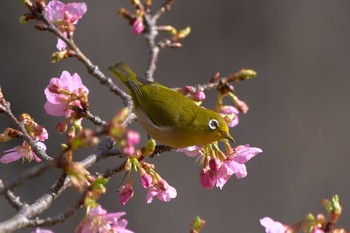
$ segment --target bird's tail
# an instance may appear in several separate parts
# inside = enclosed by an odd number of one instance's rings
[[[120,63],[116,63],[115,66],[110,66],[108,69],[113,76],[117,78],[121,81],[129,88],[130,88],[129,80],[130,81],[137,81],[137,75],[133,72],[129,66],[122,62],[118,62]]]

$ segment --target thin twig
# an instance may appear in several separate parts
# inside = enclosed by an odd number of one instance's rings
[[[93,115],[90,111],[86,111],[84,117],[89,120],[94,124],[100,126],[107,126],[108,123],[100,118],[100,117]]]
[[[170,10],[172,4],[173,4],[174,0],[166,0],[165,2],[158,12],[153,15],[152,14],[151,10],[149,8],[145,13],[145,20],[148,27],[146,28],[148,29],[145,34],[145,38],[146,38],[149,50],[149,59],[148,68],[146,72],[146,79],[150,81],[154,81],[154,75],[156,68],[156,62],[157,64],[159,54],[162,47],[160,44],[155,42],[157,35],[158,37],[158,32],[157,21],[164,13]]]
[[[4,193],[5,200],[6,199],[10,204],[10,205],[18,211],[24,207],[27,206],[27,203],[21,201],[19,196],[17,196],[11,191],[9,190]],[[0,180],[0,188],[4,187],[3,186],[3,183],[1,179]]]

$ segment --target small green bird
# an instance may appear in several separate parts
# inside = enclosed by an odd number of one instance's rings
[[[111,74],[123,82],[128,89],[132,98],[134,105],[134,110],[138,120],[146,132],[154,139],[166,145],[176,148],[181,148],[194,145],[204,145],[218,140],[227,139],[234,142],[233,138],[229,133],[228,125],[225,121],[219,114],[215,112],[196,105],[192,100],[183,95],[160,84],[140,78],[125,64],[121,62],[108,68]]]

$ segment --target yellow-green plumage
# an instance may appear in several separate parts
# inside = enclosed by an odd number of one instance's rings
[[[233,141],[233,138],[230,136],[227,124],[219,114],[213,111],[197,106],[193,101],[179,93],[160,84],[139,78],[125,63],[118,63],[113,67],[109,67],[109,71],[126,85],[132,97],[136,115],[140,123],[147,133],[154,139],[162,143],[176,148],[180,148],[195,145],[204,145],[218,140],[225,139]],[[218,122],[217,127],[210,126],[209,123],[213,123],[213,120]]]

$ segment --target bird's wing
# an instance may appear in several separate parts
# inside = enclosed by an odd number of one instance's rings
[[[139,79],[139,82],[131,80],[128,81],[130,86],[135,94],[136,101],[135,105],[143,110],[147,115],[153,123],[161,127],[174,127],[179,125],[183,125],[186,120],[184,117],[186,116],[187,120],[191,115],[192,110],[193,112],[193,107],[197,107],[194,102],[181,94],[157,83],[146,81],[148,80]]]

